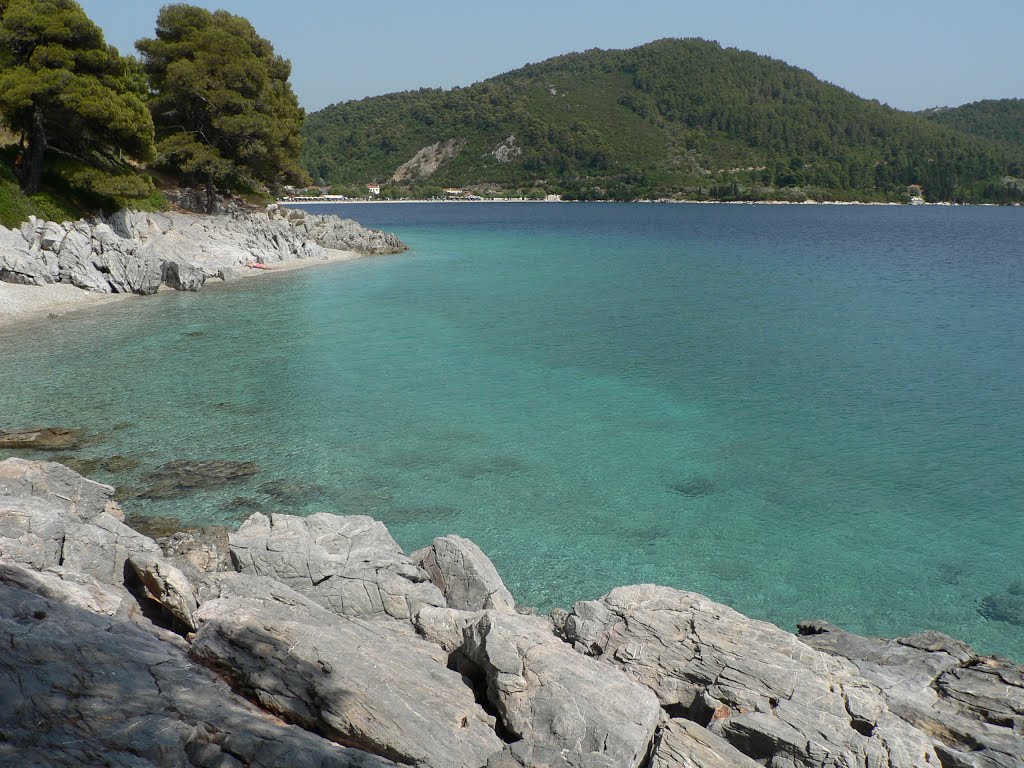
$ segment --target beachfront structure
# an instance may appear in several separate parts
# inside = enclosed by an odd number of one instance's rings
[[[367,189],[370,195],[379,195],[381,189],[379,184],[375,183],[367,184]]]
[[[444,192],[447,197],[460,197],[465,194],[464,190],[460,188],[445,188]]]

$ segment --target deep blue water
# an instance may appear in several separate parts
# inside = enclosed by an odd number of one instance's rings
[[[129,513],[180,516],[191,522],[236,522],[248,513],[229,503],[242,496],[269,510],[369,513],[385,521],[407,551],[449,531],[471,537],[489,553],[519,601],[545,608],[603,594],[617,584],[645,581],[694,590],[791,629],[800,618],[824,618],[857,632],[890,636],[933,627],[1024,661],[1024,626],[982,614],[982,600],[991,595],[1011,608],[1024,580],[1024,296],[1024,210],[994,208],[522,204],[338,205],[341,214],[399,233],[413,248],[408,254],[323,266],[182,294],[166,294],[0,332],[0,428],[39,423],[83,426],[110,434],[83,454],[136,456],[145,470],[174,457],[256,460],[262,472],[247,484],[175,501],[129,501]],[[275,501],[258,488],[278,478],[324,486],[311,500]],[[138,478],[100,473],[96,478],[132,486]]]

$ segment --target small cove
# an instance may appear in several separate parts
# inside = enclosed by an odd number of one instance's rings
[[[126,501],[128,513],[232,525],[255,509],[303,514],[324,510],[378,516],[408,551],[446,532],[471,537],[491,556],[519,601],[545,608],[603,594],[618,583],[655,582],[697,591],[791,630],[799,619],[824,618],[860,634],[896,635],[933,627],[1022,661],[1024,626],[991,617],[990,605],[1015,606],[1024,545],[1021,436],[1024,432],[1024,307],[1020,209],[448,204],[338,207],[341,214],[397,233],[413,247],[411,253],[322,266],[187,294],[168,294],[0,331],[0,429],[41,423],[85,427],[103,438],[78,452],[84,457],[128,456],[139,468],[118,475],[98,470],[96,479],[139,488],[143,472],[176,458],[256,461],[261,472],[241,483],[176,499]]]

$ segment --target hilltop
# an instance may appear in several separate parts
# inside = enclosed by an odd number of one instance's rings
[[[1024,99],[983,100],[953,108],[939,107],[923,111],[922,115],[936,123],[984,138],[1024,147]]]
[[[697,39],[665,39],[628,50],[593,50],[556,57],[463,88],[408,91],[333,105],[306,117],[303,162],[312,177],[325,183],[355,187],[370,181],[392,183],[416,194],[455,185],[523,193],[553,192],[580,199],[673,197],[733,199],[905,199],[907,185],[922,184],[929,199],[979,201],[994,192],[1022,193],[1003,179],[1024,176],[1024,147],[973,134],[935,118],[901,111],[860,97],[779,60]]]

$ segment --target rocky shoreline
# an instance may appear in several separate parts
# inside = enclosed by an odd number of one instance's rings
[[[323,512],[307,517],[253,514],[236,530],[209,528],[180,532],[154,540],[125,525],[112,488],[89,480],[60,464],[11,458],[0,464],[0,702],[0,766],[359,766],[514,766],[771,768],[1024,766],[1024,668],[1001,658],[979,656],[963,643],[931,631],[893,640],[858,637],[819,620],[803,623],[797,636],[693,593],[651,585],[626,586],[544,617],[516,605],[491,562],[474,543],[455,535],[439,536],[428,548],[406,555],[378,520]]]
[[[316,263],[336,258],[342,252],[350,257],[404,252],[408,248],[394,235],[363,227],[352,220],[312,215],[271,205],[263,212],[237,210],[213,216],[184,213],[146,213],[123,210],[107,218],[60,223],[31,218],[18,229],[0,228],[0,283],[45,288],[31,294],[22,288],[15,297],[11,289],[0,291],[0,316],[25,316],[35,305],[46,311],[48,301],[58,307],[83,305],[66,291],[72,286],[93,296],[150,295],[163,288],[198,292],[209,279],[232,280],[264,267],[285,268],[298,263]]]

